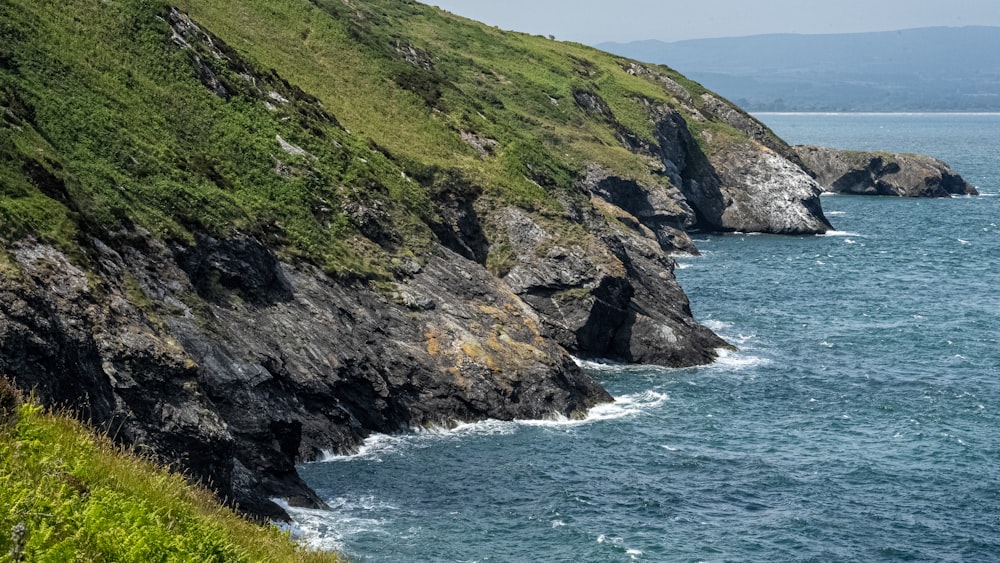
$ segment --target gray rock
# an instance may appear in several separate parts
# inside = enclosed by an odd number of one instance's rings
[[[911,197],[949,197],[953,195],[977,195],[978,191],[957,173],[953,171],[947,163],[932,157],[914,154],[848,151],[814,146],[796,146],[795,150],[823,188],[828,192],[864,195],[881,195]]]
[[[592,236],[568,240],[522,210],[512,208],[502,209],[492,220],[506,229],[508,242],[513,247],[516,262],[504,278],[513,291],[539,313],[546,333],[574,354],[582,357],[671,366],[688,366],[708,363],[715,360],[718,348],[728,346],[723,340],[693,320],[687,298],[673,276],[674,261],[667,255],[677,247],[666,247],[656,234],[627,212],[595,195],[596,208],[574,210]]]
[[[647,101],[647,109],[654,124],[655,146],[640,141],[636,135],[621,135],[625,147],[634,152],[655,157],[663,163],[663,172],[680,191],[686,206],[695,213],[695,228],[711,231],[738,231],[795,234],[814,234],[826,232],[832,227],[822,212],[819,196],[822,190],[802,168],[798,155],[762,123],[727,101],[708,92],[695,97],[679,95],[680,109]],[[681,86],[659,69],[631,63],[626,71],[659,83],[675,93]],[[578,104],[593,112],[602,107],[590,102],[592,97],[577,98]]]
[[[295,462],[315,459],[322,451],[348,452],[371,432],[393,432],[426,425],[448,425],[461,421],[583,415],[588,407],[612,398],[577,367],[565,350],[542,334],[540,317],[480,265],[442,248],[409,278],[398,283],[398,294],[410,296],[402,304],[364,284],[332,280],[312,266],[284,264],[253,238],[219,240],[199,235],[196,247],[170,250],[154,239],[137,233],[123,233],[94,245],[93,271],[86,273],[56,249],[37,243],[23,243],[12,251],[20,275],[0,278],[0,373],[10,374],[21,388],[33,388],[45,404],[69,405],[119,440],[187,471],[250,513],[271,518],[286,517],[269,499],[279,497],[315,507],[323,504],[296,475]]]
[[[678,112],[671,110],[662,113],[657,121],[656,134],[660,148],[660,157],[673,184],[679,187],[687,203],[695,212],[697,219],[696,227],[704,230],[758,232],[788,234],[813,234],[826,232],[831,226],[823,214],[819,197],[822,189],[801,167],[778,152],[752,139],[731,139],[725,142],[715,138],[711,128],[702,129],[703,142],[708,146],[719,145],[707,155],[691,133],[687,123]],[[734,110],[726,114],[739,125],[750,129],[749,117]],[[718,111],[729,107],[713,96],[711,107]],[[764,138],[766,129],[761,125],[755,134]]]

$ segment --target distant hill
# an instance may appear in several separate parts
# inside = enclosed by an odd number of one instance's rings
[[[667,64],[752,111],[1000,111],[1000,27],[935,27],[886,32],[820,35],[775,34],[733,38],[690,40],[670,43],[653,40],[597,45],[601,49],[643,61]]]

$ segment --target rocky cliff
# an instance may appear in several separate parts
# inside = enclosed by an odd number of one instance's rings
[[[673,253],[695,251],[691,230],[817,233],[829,228],[819,204],[820,187],[800,168],[794,151],[748,115],[667,68],[645,66],[579,46],[494,30],[409,1],[181,2],[180,8],[145,0],[108,3],[12,0],[0,7],[0,63],[0,369],[48,404],[68,407],[114,436],[188,472],[249,512],[281,519],[273,496],[310,506],[323,504],[297,476],[294,465],[328,451],[349,451],[369,434],[465,420],[577,416],[612,397],[576,366],[570,355],[682,367],[711,362],[725,342],[693,319],[687,299],[673,276]]]
[[[878,195],[912,197],[949,197],[953,195],[978,195],[977,190],[942,160],[922,155],[877,152],[847,151],[817,146],[795,146],[795,151],[823,188],[828,192],[864,195]]]

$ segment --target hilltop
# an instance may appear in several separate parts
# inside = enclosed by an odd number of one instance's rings
[[[470,420],[577,416],[612,397],[577,367],[571,356],[683,366],[712,362],[725,342],[695,321],[673,274],[673,253],[697,252],[689,233],[700,230],[810,234],[830,228],[818,203],[821,190],[790,147],[742,110],[668,67],[646,65],[580,45],[498,30],[407,0],[180,1],[172,5],[158,0],[56,1],[12,0],[0,7],[0,371],[50,405],[65,405],[119,440],[186,471],[247,512],[278,519],[286,517],[271,498],[280,497],[295,505],[323,506],[297,475],[294,464],[331,451],[350,451],[368,434]]]

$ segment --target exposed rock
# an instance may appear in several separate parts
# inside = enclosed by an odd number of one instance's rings
[[[681,192],[675,187],[648,186],[636,180],[617,177],[598,165],[592,164],[586,168],[579,185],[596,197],[624,212],[613,217],[618,220],[627,220],[625,216],[630,216],[651,231],[655,236],[664,252],[669,253],[680,251],[697,254],[697,250],[685,230],[695,225],[696,216]]]
[[[798,146],[794,148],[805,164],[826,191],[836,193],[914,197],[949,197],[953,195],[978,195],[977,190],[941,160],[923,155],[876,152],[847,151],[815,146]]]
[[[678,111],[663,111],[656,123],[656,133],[662,161],[672,182],[680,188],[687,202],[697,215],[697,227],[707,230],[760,232],[788,234],[811,234],[827,232],[831,227],[823,213],[819,198],[822,189],[798,165],[756,141],[746,139],[729,142],[724,150],[714,150],[709,156],[703,152]],[[711,136],[709,129],[701,134]]]
[[[693,320],[687,298],[673,276],[674,263],[656,234],[641,224],[639,220],[616,206],[622,217],[631,217],[631,222],[609,222],[593,211],[577,210],[594,238],[582,237],[570,243],[521,210],[507,207],[493,219],[505,229],[517,261],[503,279],[542,316],[547,333],[573,353],[583,357],[674,366],[706,364],[715,359],[717,349],[728,344]]]
[[[293,463],[316,458],[321,451],[349,451],[371,432],[392,432],[423,425],[447,425],[459,420],[541,418],[554,415],[577,416],[595,404],[612,398],[580,370],[562,348],[542,335],[538,316],[481,266],[443,249],[398,289],[420,307],[395,302],[363,285],[332,281],[312,266],[283,264],[254,239],[217,240],[201,236],[196,248],[171,250],[142,233],[121,233],[113,240],[93,242],[93,273],[87,274],[52,247],[24,242],[11,253],[23,274],[0,280],[0,373],[10,374],[22,388],[34,388],[44,403],[71,405],[122,442],[139,445],[166,462],[175,463],[251,513],[280,519],[284,515],[268,498],[281,497],[314,507],[323,504],[298,477]]]
[[[776,153],[759,145],[747,143],[733,146],[728,152],[716,156],[713,160],[722,183],[721,190],[727,204],[720,219],[721,227],[727,230],[784,234],[813,234],[826,232],[831,226],[823,213],[819,197],[822,191],[818,184],[798,166]]]
[[[483,159],[492,155],[499,143],[496,140],[481,136],[471,132],[461,130],[460,135],[463,141],[470,145]]]

